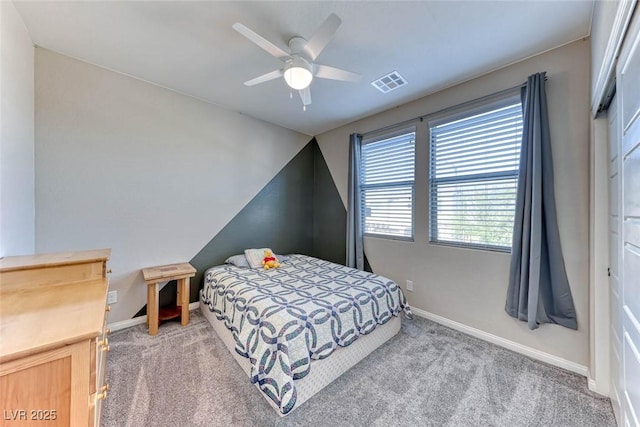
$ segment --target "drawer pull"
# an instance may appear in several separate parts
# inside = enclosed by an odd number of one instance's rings
[[[108,384],[106,384],[102,386],[101,391],[101,392],[105,392],[110,390],[110,385]]]
[[[107,344],[102,346],[102,351],[107,352],[111,351],[110,350],[110,346]]]
[[[109,342],[108,344],[108,338],[106,338],[104,339],[99,341],[98,344],[100,346],[108,346]]]
[[[111,328],[107,328],[105,331],[106,336],[107,335],[110,335],[112,333],[112,329]]]
[[[100,393],[96,395],[96,399],[98,400],[102,400],[106,399],[107,395],[107,390],[105,390]]]
[[[107,274],[111,274],[112,272],[112,270],[111,269],[107,269],[106,272]]]
[[[105,308],[106,313],[107,312],[110,312],[111,310],[110,304],[109,306],[108,304]]]

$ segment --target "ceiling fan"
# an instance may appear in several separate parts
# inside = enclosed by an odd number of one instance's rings
[[[242,24],[236,22],[232,27],[241,34],[264,50],[284,63],[283,68],[273,71],[244,82],[245,86],[251,86],[282,77],[292,89],[298,90],[304,109],[311,103],[310,85],[314,77],[344,81],[357,81],[362,77],[358,74],[341,69],[315,63],[316,59],[331,40],[341,24],[341,20],[336,14],[330,14],[329,16],[312,36],[307,40],[301,37],[294,37],[290,39],[288,44],[290,52],[285,51]]]

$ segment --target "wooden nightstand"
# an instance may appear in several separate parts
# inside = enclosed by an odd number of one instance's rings
[[[177,306],[181,306],[181,325],[187,325],[189,321],[189,314],[190,278],[195,275],[196,269],[188,263],[180,263],[175,264],[146,268],[141,271],[147,284],[147,323],[150,335],[155,335],[158,333],[159,307],[159,283],[173,280],[177,280]]]

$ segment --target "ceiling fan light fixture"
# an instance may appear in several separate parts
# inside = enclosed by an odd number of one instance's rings
[[[286,82],[292,89],[299,90],[307,88],[311,83],[313,79],[313,74],[311,70],[311,65],[307,61],[300,57],[296,57],[289,61],[288,62],[284,72],[284,78]]]

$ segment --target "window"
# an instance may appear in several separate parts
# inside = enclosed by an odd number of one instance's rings
[[[430,123],[430,242],[478,248],[507,250],[511,248],[522,131],[522,109],[519,94],[499,101]]]
[[[360,190],[363,230],[365,235],[375,235],[409,240],[413,240],[413,224],[415,176],[415,127],[374,139],[363,140],[361,151]]]

